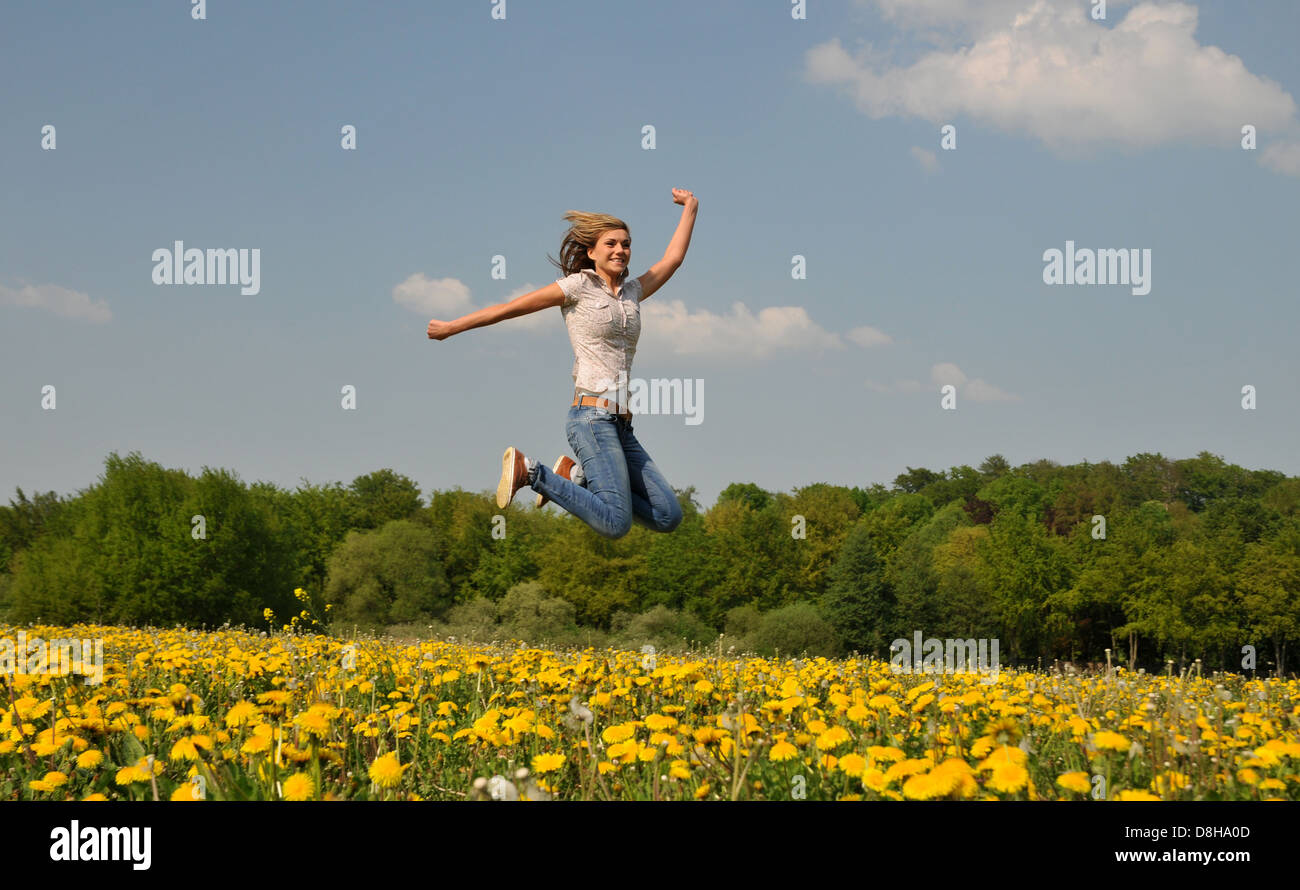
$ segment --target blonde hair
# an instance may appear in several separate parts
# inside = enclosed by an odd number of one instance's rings
[[[612,215],[569,210],[563,216],[571,225],[563,237],[560,253],[561,259],[557,261],[548,255],[548,259],[567,276],[583,269],[595,269],[595,263],[587,254],[587,250],[595,247],[601,235],[609,230],[624,229],[631,238],[630,230],[626,223]],[[625,266],[619,280],[627,277],[630,266]]]

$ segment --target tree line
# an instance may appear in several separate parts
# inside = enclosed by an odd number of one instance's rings
[[[415,482],[386,468],[342,483],[282,488],[207,467],[196,478],[132,454],[108,456],[101,479],[70,497],[21,491],[0,512],[0,615],[8,620],[206,626],[276,622],[317,628],[468,627],[476,634],[563,636],[572,642],[729,636],[758,650],[888,656],[895,638],[998,639],[1003,663],[1104,662],[1107,648],[1116,663],[1156,670],[1201,658],[1206,669],[1241,670],[1254,651],[1260,668],[1285,673],[1288,647],[1300,638],[1300,480],[1275,471],[1243,469],[1207,452],[1180,461],[1145,452],[1116,463],[1060,465],[1047,459],[1013,468],[1001,455],[944,472],[909,468],[888,487],[813,484],[785,494],[747,483],[730,484],[711,508],[701,509],[691,487],[677,492],[685,518],[673,534],[656,534],[637,525],[621,540],[601,538],[573,516],[516,504],[500,511],[489,492],[433,491],[426,502]]]

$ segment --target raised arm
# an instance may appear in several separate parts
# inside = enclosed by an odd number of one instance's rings
[[[662,259],[638,279],[641,285],[641,300],[645,300],[667,282],[684,261],[697,213],[698,201],[690,191],[676,188],[672,190],[674,203],[683,204],[684,208],[678,226]]]
[[[561,306],[564,299],[563,292],[557,283],[553,282],[543,287],[506,303],[501,303],[482,308],[452,321],[430,320],[426,333],[430,339],[441,340],[469,329],[490,325],[508,319],[532,313],[547,308]]]

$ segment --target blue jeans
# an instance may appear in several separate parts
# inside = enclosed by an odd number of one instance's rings
[[[579,486],[560,476],[539,461],[535,480],[530,486],[585,522],[600,535],[610,538],[620,538],[629,532],[634,521],[653,531],[670,532],[682,522],[682,510],[675,493],[633,434],[632,424],[597,406],[570,406],[566,426],[567,438],[586,477],[586,487]]]

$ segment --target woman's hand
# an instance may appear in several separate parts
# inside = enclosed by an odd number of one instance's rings
[[[672,189],[673,200],[675,204],[681,204],[690,209],[695,209],[698,205],[698,200],[691,191],[677,188]]]
[[[434,319],[430,321],[427,328],[427,332],[429,339],[437,340],[441,341],[451,336],[455,333],[450,322],[442,321]]]

